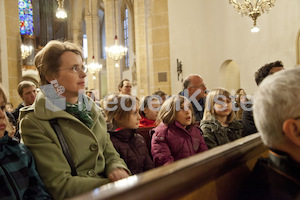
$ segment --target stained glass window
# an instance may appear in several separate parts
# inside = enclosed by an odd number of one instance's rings
[[[128,10],[126,7],[125,12],[125,18],[123,22],[124,24],[124,39],[125,47],[127,47],[128,49],[129,45],[128,32]],[[129,68],[129,51],[127,51],[127,54],[125,56],[125,68]]]
[[[20,0],[18,1],[19,11],[19,17],[20,31],[21,35],[33,35],[33,18],[32,1],[30,0]]]

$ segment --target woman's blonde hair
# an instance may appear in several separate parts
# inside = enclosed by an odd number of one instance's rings
[[[107,96],[107,97],[104,101],[104,110],[106,118],[106,122],[111,125],[112,125],[113,128],[118,128],[119,124],[117,123],[128,118],[132,111],[137,110],[136,106],[138,103],[138,101],[136,97],[128,95],[114,94],[112,94]]]
[[[173,96],[167,99],[162,106],[158,114],[156,122],[158,124],[162,122],[166,124],[167,125],[171,124],[175,122],[176,116],[180,109],[181,104],[185,103],[183,102],[187,102],[189,103],[189,107],[191,111],[192,115],[192,123],[190,124],[194,124],[195,122],[193,108],[189,100],[185,97],[180,95],[175,95],[177,96]]]
[[[216,101],[217,100],[223,96],[224,97],[229,98],[232,102],[231,95],[226,89],[221,88],[217,88],[212,90],[208,93],[208,94],[206,98],[205,110],[204,111],[203,120],[210,120],[212,115],[213,116],[216,117],[216,113],[214,107],[214,105]],[[234,112],[232,109],[230,113],[227,117],[227,123],[231,123],[234,120],[235,116]]]
[[[49,83],[46,78],[50,76],[56,72],[59,68],[61,64],[61,59],[60,59],[62,54],[67,51],[70,51],[78,55],[82,58],[82,62],[84,60],[81,46],[78,45],[67,41],[63,42],[57,40],[53,40],[49,42],[48,42],[44,48],[40,51],[38,53],[35,57],[34,59],[34,63],[39,72],[40,78],[40,84],[43,85],[49,84]]]

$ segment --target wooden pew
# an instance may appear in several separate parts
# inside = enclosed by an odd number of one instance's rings
[[[145,140],[146,144],[150,154],[151,156],[151,139],[149,131],[154,128],[156,127],[139,127],[137,130],[137,132],[141,135],[142,135]]]
[[[218,199],[235,199],[237,193],[242,182],[252,169],[258,157],[267,154],[267,149],[263,144],[258,134],[253,134],[235,141],[188,158],[180,160],[169,165],[153,169],[138,175],[135,175],[128,178],[99,187],[88,193],[76,197],[71,199],[77,200],[90,199],[106,199],[139,200],[152,199],[156,200],[175,199],[190,200],[207,199],[211,200]]]

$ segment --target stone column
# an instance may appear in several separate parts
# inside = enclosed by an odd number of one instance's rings
[[[136,94],[139,96],[149,95],[159,89],[169,94],[171,93],[170,72],[170,57],[169,36],[168,13],[168,0],[162,0],[158,1],[154,0],[136,0],[134,3],[135,18],[136,48],[137,82],[138,89]]]
[[[148,31],[149,51],[149,77],[152,77],[149,81],[150,85],[149,90],[149,94],[151,94],[155,91],[159,89],[167,93],[167,94],[171,94],[171,84],[170,77],[171,79],[170,70],[170,55],[169,32],[168,9],[168,0],[162,0],[158,1],[152,0],[147,0],[152,4],[148,6],[152,9],[146,11],[150,13],[147,17],[148,26],[147,31]]]
[[[134,3],[135,28],[136,46],[136,61],[137,83],[137,96],[144,96],[149,94],[149,88],[148,90],[150,76],[148,73],[148,69],[149,65],[148,60],[148,44],[147,42],[148,38],[146,30],[147,24],[146,25],[145,4],[145,0],[135,0]]]
[[[91,6],[89,5],[89,1],[86,1],[86,5],[88,9],[88,12],[86,12],[85,20],[86,24],[86,31],[88,46],[88,53],[87,64],[93,63],[92,62],[92,58],[94,55],[95,61],[99,64],[100,53],[99,55],[100,49],[100,44],[99,23],[99,18],[98,13],[97,0],[91,0]],[[99,77],[99,72],[96,72],[95,75],[96,79],[93,79],[93,75],[92,74],[88,72],[88,83],[86,86],[90,89],[95,89],[99,93],[100,84]]]
[[[115,0],[115,8],[114,7],[114,0],[104,0],[105,18],[106,42],[106,46],[108,47],[114,45],[114,37],[117,32],[118,37],[120,35],[119,32],[120,23],[120,19],[119,4],[120,6],[119,0]],[[115,67],[115,61],[107,56],[106,60],[107,74],[107,92],[109,93],[114,92],[118,92],[118,85],[120,81],[121,77],[120,72],[120,67]],[[116,22],[115,21],[115,14],[116,12],[117,17]],[[117,24],[115,28],[115,22]],[[116,9],[115,12],[113,10]],[[116,27],[116,32],[115,30]]]
[[[20,47],[21,44],[19,26],[18,3],[17,1],[4,0],[6,1],[0,3],[2,8],[0,10],[5,9],[5,16],[2,16],[3,12],[0,15],[0,16],[5,18],[1,19],[4,24],[0,23],[1,25],[5,24],[5,26],[0,28],[2,29],[0,32],[2,33],[1,38],[1,51],[6,51],[0,53],[0,57],[1,55],[3,60],[2,63],[2,83],[8,91],[9,99],[8,101],[12,102],[15,108],[23,100],[19,96],[17,91],[17,87],[21,79],[21,65],[22,63]],[[7,27],[4,30],[1,28],[4,28]],[[5,57],[2,56],[5,55]]]
[[[74,28],[73,31],[73,41],[74,43],[82,46],[82,42],[83,38],[82,31],[80,29],[76,28]]]

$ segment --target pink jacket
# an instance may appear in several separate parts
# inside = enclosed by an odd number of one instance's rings
[[[208,150],[207,146],[202,136],[202,132],[200,128],[196,126],[189,127],[189,130],[186,130],[181,124],[176,121],[176,122],[168,126],[164,123],[160,123],[154,130],[154,133],[152,137],[151,146],[151,152],[153,157],[153,161],[156,167],[162,165],[166,165],[175,161],[194,155],[203,151]]]

